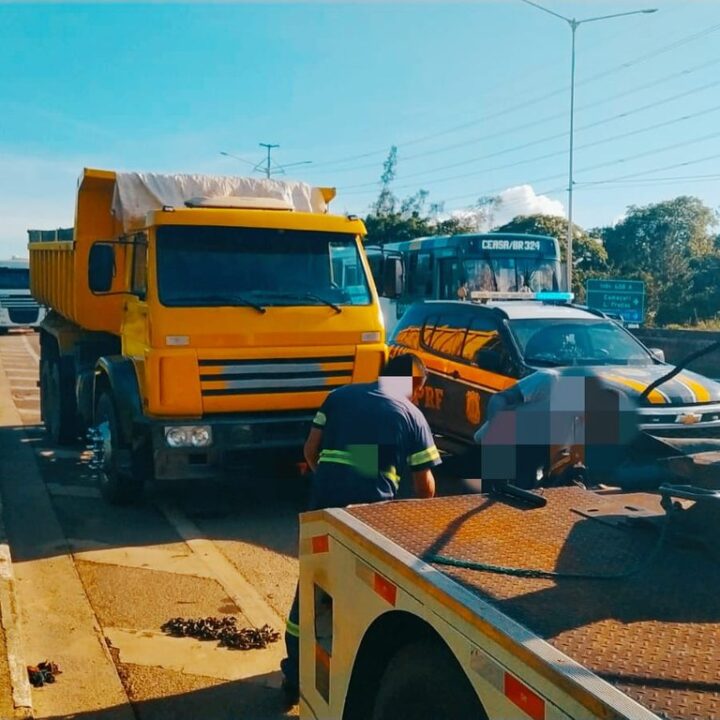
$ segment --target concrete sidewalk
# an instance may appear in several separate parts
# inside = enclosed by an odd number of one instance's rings
[[[30,687],[27,676],[20,633],[19,618],[10,550],[5,529],[2,499],[0,497],[0,720],[9,720],[32,717],[32,704]],[[22,425],[21,418],[14,405],[5,371],[0,362],[0,427],[18,427]],[[9,472],[6,461],[0,453],[0,477]]]

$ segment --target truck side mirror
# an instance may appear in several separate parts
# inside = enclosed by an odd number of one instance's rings
[[[383,264],[383,296],[394,299],[402,295],[403,291],[403,270],[401,257],[385,257]]]
[[[115,257],[114,246],[110,243],[99,242],[92,245],[89,255],[88,272],[88,284],[91,291],[96,294],[106,293],[110,291],[115,271]]]

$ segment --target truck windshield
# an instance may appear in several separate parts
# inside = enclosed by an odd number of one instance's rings
[[[647,366],[656,363],[651,355],[628,333],[612,321],[600,320],[544,318],[509,320],[508,324],[519,346],[526,364],[539,367],[557,367],[573,365],[634,365]]]
[[[0,266],[0,289],[16,289],[29,290],[29,270],[22,268],[10,268]]]
[[[553,261],[535,257],[523,257],[519,258],[503,257],[486,257],[482,258],[467,259],[462,263],[469,291],[519,292],[524,290],[531,292],[552,291],[558,289],[558,270],[557,263]]]
[[[159,294],[161,302],[167,306],[278,306],[323,305],[338,308],[344,305],[368,305],[371,299],[365,272],[360,259],[355,236],[351,234],[259,228],[188,226],[162,226],[157,230],[157,258]]]

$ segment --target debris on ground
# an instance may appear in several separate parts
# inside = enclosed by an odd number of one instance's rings
[[[56,680],[56,675],[62,674],[57,664],[49,661],[44,661],[35,666],[27,666],[28,677],[32,686],[37,688],[42,687],[46,684],[53,684]]]
[[[236,617],[229,616],[221,618],[211,617],[194,619],[174,618],[164,623],[161,629],[172,637],[190,637],[201,640],[217,640],[221,646],[239,650],[262,649],[267,647],[270,643],[277,642],[280,638],[280,634],[268,625],[258,628],[250,627],[238,628]]]

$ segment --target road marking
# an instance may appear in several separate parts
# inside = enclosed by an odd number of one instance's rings
[[[210,569],[214,577],[225,590],[252,625],[258,628],[266,624],[280,631],[286,624],[265,601],[257,591],[215,545],[212,541],[202,537],[202,532],[174,506],[162,501],[157,505],[166,518],[191,549]]]
[[[22,336],[23,343],[30,355],[34,358],[35,362],[39,364],[40,360],[40,356],[34,349],[30,343],[27,336]]]
[[[118,649],[121,663],[157,667],[182,673],[234,681],[266,676],[273,673],[279,679],[279,665],[284,655],[283,641],[276,642],[261,650],[236,650],[220,647],[216,641],[202,641],[191,638],[177,638],[155,632],[117,628],[105,628],[104,632],[112,647]],[[267,679],[261,684],[268,684]]]

